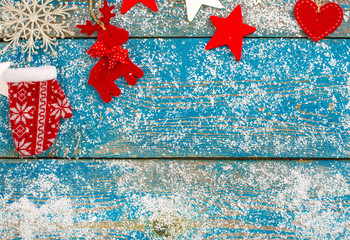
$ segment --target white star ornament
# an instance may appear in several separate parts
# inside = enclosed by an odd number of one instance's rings
[[[194,18],[201,6],[204,5],[217,8],[223,8],[223,6],[219,0],[185,0],[186,2],[186,7],[188,20],[191,22]]]

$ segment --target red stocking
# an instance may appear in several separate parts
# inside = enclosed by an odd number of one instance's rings
[[[56,139],[59,127],[59,122],[61,118],[68,118],[72,117],[72,110],[67,99],[56,80],[57,74],[56,68],[51,66],[43,66],[45,67],[33,68],[9,69],[3,74],[3,80],[8,83],[9,88],[10,120],[12,132],[16,149],[21,155],[28,156],[39,154],[50,148]]]

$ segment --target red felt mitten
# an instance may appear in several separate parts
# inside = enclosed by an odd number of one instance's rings
[[[16,149],[22,156],[29,156],[39,154],[51,147],[57,136],[60,118],[68,118],[72,117],[72,110],[66,97],[56,80],[57,74],[56,68],[51,66],[44,66],[46,67],[32,68],[8,69],[3,76],[3,80],[8,83],[9,88],[10,120],[12,132]]]
[[[324,38],[336,30],[340,25],[342,21],[343,17],[343,12],[341,7],[337,4],[332,2],[320,7],[312,0],[300,0],[296,3],[294,11],[296,19],[299,24],[306,34],[312,39],[316,42]]]
[[[107,1],[105,0],[103,8],[100,8],[100,12],[104,15],[100,19],[104,26],[96,25],[92,25],[92,22],[87,21],[86,25],[78,25],[77,27],[82,29],[81,32],[90,35],[97,30],[98,34],[97,42],[90,47],[86,52],[94,58],[101,58],[97,64],[92,68],[88,82],[91,85],[98,91],[101,98],[104,102],[109,102],[112,100],[112,96],[118,96],[121,94],[121,90],[117,86],[114,81],[121,76],[131,85],[135,85],[137,82],[136,78],[141,78],[143,75],[143,71],[130,60],[127,50],[120,46],[128,41],[129,35],[127,31],[119,28],[110,24],[110,19],[116,15],[111,12],[114,6],[108,6]]]

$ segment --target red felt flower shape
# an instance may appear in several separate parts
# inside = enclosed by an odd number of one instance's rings
[[[135,5],[139,2],[143,3],[145,5],[151,9],[152,10],[156,12],[158,11],[158,9],[155,0],[123,0],[122,6],[121,9],[121,13],[123,14],[127,12],[129,10]]]
[[[342,21],[343,17],[343,10],[338,4],[334,3],[329,3],[321,7],[319,13],[317,4],[311,0],[300,0],[296,3],[294,11],[296,19],[300,26],[311,39],[316,42],[324,38],[336,30],[340,25]]]
[[[238,61],[240,61],[241,57],[243,42],[243,36],[250,34],[256,31],[256,28],[243,23],[242,18],[241,6],[239,5],[233,10],[227,18],[223,18],[215,16],[211,16],[210,18],[217,30],[214,35],[211,39],[206,46],[207,50],[218,47],[226,45],[228,46]]]

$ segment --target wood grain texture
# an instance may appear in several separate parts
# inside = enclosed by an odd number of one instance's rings
[[[34,59],[33,65],[53,64],[58,67],[59,75],[58,80],[70,101],[74,112],[73,118],[61,122],[60,133],[54,146],[42,156],[57,157],[220,157],[295,157],[299,158],[314,157],[349,157],[350,148],[349,85],[350,59],[348,55],[350,40],[325,40],[317,44],[305,39],[298,40],[284,39],[244,39],[243,61],[237,62],[228,48],[220,48],[209,51],[203,49],[209,39],[131,39],[126,46],[132,58],[144,71],[145,75],[135,87],[128,86],[122,78],[116,81],[122,90],[122,95],[107,105],[102,102],[94,89],[86,83],[91,68],[97,62],[84,52],[95,40],[60,40],[58,59],[41,54]],[[12,156],[14,150],[7,116],[1,126],[2,141],[8,141],[0,147],[2,156]],[[0,61],[15,61],[15,66],[24,66],[26,55],[18,51],[1,57]],[[7,115],[7,100],[3,97],[1,103],[2,114]]]
[[[0,158],[3,157],[18,157],[19,155],[17,152],[14,148],[13,138],[12,135],[10,130],[9,132],[10,126],[8,101],[7,97],[6,99],[3,95],[0,95]]]
[[[41,160],[31,161],[5,160],[0,163],[0,211],[0,235],[2,239],[25,238],[23,239],[43,238],[126,239],[297,239],[350,239],[350,163],[338,161],[291,162],[279,161],[245,161],[122,161],[85,161]],[[168,235],[168,238],[160,238],[159,235]]]
[[[120,14],[121,0],[109,0],[108,2],[116,6],[115,11],[117,14],[112,23],[127,30],[132,37],[211,37],[216,30],[209,19],[211,15],[226,17],[237,5],[241,5],[244,18],[244,22],[257,28],[257,31],[250,37],[306,37],[298,25],[294,17],[294,7],[296,0],[231,0],[220,1],[224,4],[224,9],[218,9],[202,6],[194,20],[188,23],[185,7],[185,2],[182,0],[161,0],[157,1],[159,11],[156,13],[139,3],[124,15]],[[68,19],[71,29],[75,31],[75,37],[87,37],[87,35],[79,33],[79,29],[75,28],[76,24],[80,24],[85,23],[85,20],[93,20],[89,8],[89,1],[83,0],[65,1],[78,7],[78,10],[74,12],[71,19]],[[333,2],[339,3],[344,11],[344,19],[342,24],[337,31],[329,36],[337,38],[348,38],[350,35],[350,4],[348,0],[334,0]],[[96,4],[95,8],[96,12],[98,7]],[[0,38],[4,37],[3,33]]]

